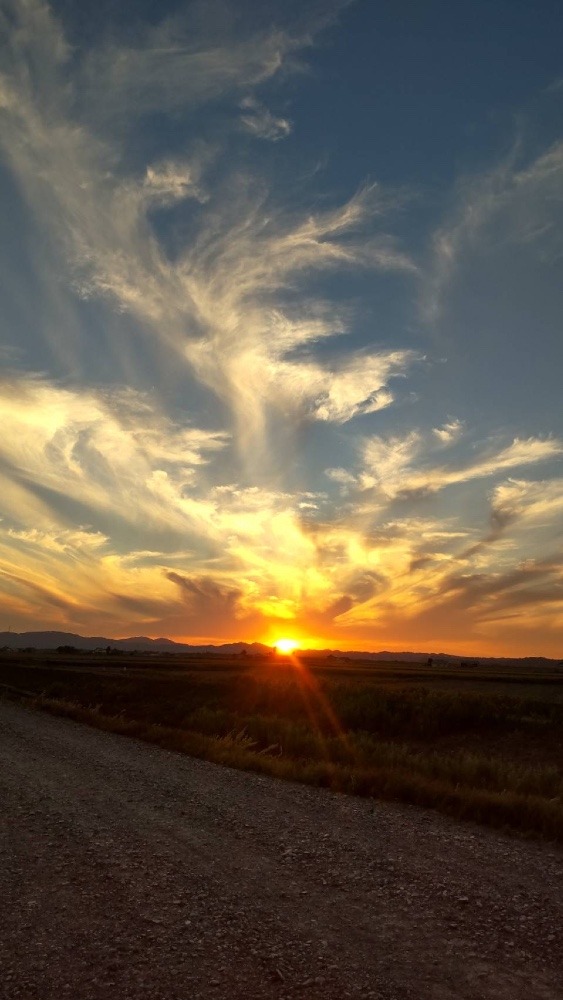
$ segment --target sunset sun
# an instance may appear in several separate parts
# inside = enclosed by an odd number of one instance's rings
[[[289,638],[280,638],[275,643],[275,647],[278,653],[285,655],[289,655],[299,648],[299,644],[296,640]]]

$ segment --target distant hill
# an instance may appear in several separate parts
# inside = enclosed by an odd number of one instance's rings
[[[23,633],[0,632],[0,648],[22,649],[31,648],[45,650],[66,646],[85,651],[104,650],[109,647],[127,652],[137,651],[180,654],[185,653],[214,653],[232,655],[244,651],[257,654],[270,652],[271,648],[259,643],[234,642],[217,646],[211,644],[205,645],[193,645],[181,643],[165,638],[152,639],[145,636],[139,636],[121,639],[116,639],[100,636],[85,637],[78,634],[56,631],[35,631]]]
[[[164,637],[154,639],[144,636],[115,639],[99,636],[84,637],[78,634],[58,631],[36,631],[17,633],[4,631],[0,633],[0,649],[5,648],[16,650],[28,649],[51,650],[66,646],[85,651],[104,650],[108,648],[125,652],[148,652],[157,654],[234,655],[245,653],[249,655],[265,655],[272,653],[272,647],[256,642],[237,642],[221,644],[194,645],[176,642]],[[519,664],[534,667],[557,665],[560,661],[539,657],[465,657],[445,653],[380,651],[379,652],[325,650],[301,650],[303,654],[312,657],[331,657],[338,661],[389,661],[411,663],[427,663],[430,658],[435,666],[464,663],[470,665],[475,663],[497,665]]]

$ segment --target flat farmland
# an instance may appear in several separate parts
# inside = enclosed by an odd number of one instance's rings
[[[110,655],[48,652],[4,653],[0,656],[0,680],[3,696],[110,731],[132,736],[171,750],[234,767],[356,795],[429,807],[456,818],[491,825],[522,835],[563,841],[563,673],[555,668],[439,664],[432,666],[400,662],[340,661],[332,657],[160,657],[132,654]]]

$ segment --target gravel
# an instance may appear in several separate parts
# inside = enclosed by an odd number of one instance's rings
[[[298,1000],[461,1000],[552,1000],[563,997],[563,851],[551,845],[517,840],[471,825],[461,825],[428,811],[353,798],[223,768],[6,703],[0,702],[0,997],[4,1000],[107,1000]]]

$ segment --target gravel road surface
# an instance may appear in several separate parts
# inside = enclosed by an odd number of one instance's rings
[[[0,998],[34,1000],[240,1000],[337,1000],[375,998],[379,1000],[550,1000],[563,997],[563,852],[549,845],[510,839],[494,832],[456,823],[427,811],[352,798],[222,768],[0,701]]]

